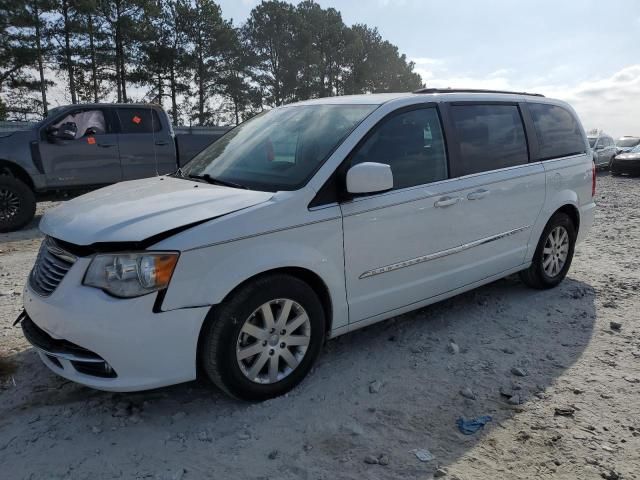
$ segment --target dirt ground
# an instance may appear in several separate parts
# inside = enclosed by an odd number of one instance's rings
[[[614,178],[602,172],[598,180],[598,206],[596,223],[587,240],[578,247],[568,278],[556,289],[540,292],[528,289],[514,276],[477,290],[328,342],[315,370],[289,395],[256,405],[230,400],[204,380],[134,395],[98,392],[63,380],[45,368],[12,322],[21,310],[21,291],[41,239],[35,223],[21,232],[0,235],[0,477],[8,479],[141,479],[427,479],[437,476],[459,480],[544,478],[573,479],[640,479],[640,178]],[[493,420],[474,435],[463,436],[456,427],[458,417],[467,419],[489,414]]]

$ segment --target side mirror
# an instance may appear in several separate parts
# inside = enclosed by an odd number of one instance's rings
[[[389,190],[393,188],[393,175],[390,166],[385,164],[370,162],[363,162],[352,167],[347,171],[346,182],[347,191],[354,194],[373,193]]]
[[[56,128],[52,126],[47,129],[47,134],[50,140],[75,140],[77,132],[77,127],[76,123],[72,122],[66,122]]]

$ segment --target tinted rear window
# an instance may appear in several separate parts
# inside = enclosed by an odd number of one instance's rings
[[[585,145],[580,126],[575,118],[570,112],[563,108],[558,106],[545,104],[529,104],[529,110],[532,116],[539,145],[540,156],[542,160],[549,159],[583,153],[586,151]]]
[[[120,121],[121,129],[121,133],[129,134],[134,133],[149,133],[161,131],[161,123],[157,112],[149,108],[137,108],[125,107],[123,108],[117,108],[117,113]]]
[[[528,163],[528,152],[525,133],[519,109],[516,105],[455,105],[450,108],[460,148],[460,157],[454,170],[454,176],[459,176],[524,164]]]

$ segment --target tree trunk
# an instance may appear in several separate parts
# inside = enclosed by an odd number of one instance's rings
[[[204,64],[201,49],[198,54],[198,103],[199,125],[204,125],[204,108],[205,104],[204,73]]]
[[[170,68],[170,89],[171,93],[172,115],[172,120],[174,125],[178,124],[177,98],[177,88],[175,76],[175,69],[173,63]]]
[[[94,41],[93,16],[89,13],[88,20],[88,26],[89,40],[91,61],[92,79],[94,99],[94,103],[98,103],[98,85],[97,74],[96,55]]]
[[[35,26],[35,36],[37,53],[37,57],[40,80],[40,84],[43,107],[43,113],[46,118],[48,112],[48,107],[46,93],[46,86],[44,72],[41,35],[41,21],[38,0],[33,1],[33,7]]]
[[[64,21],[65,52],[67,71],[69,79],[69,86],[72,104],[77,104],[77,98],[75,84],[74,72],[72,60],[72,55],[70,41],[70,28],[68,15],[69,7],[67,0],[63,0],[62,10]]]

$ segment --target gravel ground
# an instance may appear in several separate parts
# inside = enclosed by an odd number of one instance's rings
[[[328,342],[315,370],[297,389],[287,396],[253,405],[230,400],[204,380],[138,394],[115,394],[96,391],[62,380],[45,369],[12,322],[20,311],[22,287],[41,239],[35,224],[21,232],[0,235],[0,477],[10,479],[90,479],[125,478],[192,479],[427,479],[437,476],[452,479],[503,478],[640,479],[640,259],[640,178],[614,178],[605,173],[599,175],[597,220],[589,237],[577,250],[569,277],[555,290],[541,292],[527,289],[514,277]],[[488,414],[494,419],[476,434],[464,436],[456,428],[457,417],[471,418]]]

